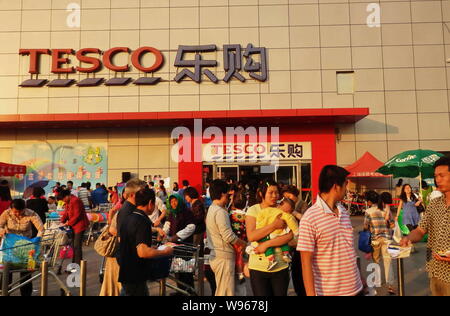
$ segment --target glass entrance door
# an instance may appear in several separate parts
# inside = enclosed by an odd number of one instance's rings
[[[262,181],[273,180],[286,185],[294,185],[301,189],[303,199],[307,201],[311,200],[311,162],[301,162],[297,164],[287,165],[280,165],[278,169],[275,173],[261,173],[262,164],[250,165],[205,165],[203,167],[203,179],[205,183],[207,179],[213,180],[216,179],[239,181],[246,183],[258,183]]]
[[[233,166],[228,165],[226,166],[218,166],[218,171],[217,178],[220,179],[227,181],[229,180],[233,180],[233,182],[237,182],[239,180],[238,175],[238,170],[239,166],[237,165],[231,165]]]
[[[276,181],[283,184],[288,185],[298,185],[297,180],[297,175],[298,169],[296,165],[292,165],[294,166],[279,166],[279,167],[276,174]]]
[[[240,165],[239,168],[239,181],[241,181],[245,183],[259,183],[262,181],[275,180],[275,174],[273,173],[261,173],[261,169],[262,165]]]

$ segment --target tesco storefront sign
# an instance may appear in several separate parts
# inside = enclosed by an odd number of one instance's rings
[[[41,87],[45,85],[52,87],[66,87],[75,83],[75,79],[69,79],[67,75],[75,73],[84,73],[87,77],[76,84],[80,86],[96,86],[103,83],[104,78],[96,78],[93,74],[90,78],[89,75],[100,71],[103,66],[116,73],[130,72],[130,62],[135,69],[146,74],[157,72],[164,65],[164,57],[161,51],[153,47],[145,46],[132,51],[127,47],[115,47],[103,52],[97,48],[84,48],[77,51],[70,49],[19,49],[19,55],[29,57],[29,68],[28,72],[32,78],[21,83],[20,87]],[[216,44],[188,46],[180,44],[175,58],[174,67],[181,68],[172,80],[178,83],[186,78],[198,83],[202,83],[203,77],[208,78],[212,83],[217,83],[221,80],[228,83],[233,79],[243,82],[249,79],[265,82],[268,78],[267,55],[266,47],[255,47],[249,43],[245,49],[239,44],[223,45],[223,64],[225,72],[224,78],[219,78],[210,68],[217,67],[219,61],[207,58],[204,54],[218,51]],[[48,80],[44,79],[38,79],[40,72],[39,64],[44,55],[49,55],[51,59],[51,72],[60,76],[65,74],[67,78],[54,80],[47,84]],[[154,85],[161,81],[161,77],[145,76],[133,81],[137,85]],[[105,82],[105,85],[114,86],[126,85],[134,79],[114,76]],[[119,54],[128,54],[127,62],[118,65],[114,63],[114,56]],[[148,54],[154,55],[154,63],[147,67],[142,64],[143,57]],[[79,62],[80,66],[71,66],[72,59],[69,57],[74,55]],[[195,59],[185,59],[189,55],[195,54]],[[249,78],[244,77],[241,72],[247,72]]]
[[[52,60],[51,65],[51,72],[55,74],[69,74],[77,72],[89,74],[97,72],[102,69],[102,65],[108,69],[115,72],[127,72],[131,69],[129,64],[116,65],[113,61],[113,57],[118,54],[126,54],[131,55],[131,64],[140,71],[146,73],[152,73],[160,69],[164,62],[164,56],[158,49],[146,46],[131,52],[128,47],[115,47],[103,52],[97,48],[84,48],[77,51],[70,49],[20,49],[19,54],[25,56],[29,56],[29,68],[28,72],[31,76],[40,74],[39,62],[42,55],[50,55]],[[23,82],[20,86],[27,87],[39,87],[44,85],[48,81],[43,79],[32,79]],[[79,86],[95,86],[101,84],[104,78],[86,78],[78,83]],[[145,67],[141,62],[142,58],[145,54],[150,54],[154,55],[154,64],[149,67]],[[51,86],[68,86],[75,82],[71,79],[58,79],[48,85]],[[105,83],[108,85],[122,85],[128,83],[129,80],[120,80],[129,78],[114,78]],[[86,66],[70,66],[69,55],[74,55],[80,63],[86,64]],[[147,84],[151,82],[153,78],[144,77],[139,79],[148,79]],[[89,54],[97,54],[100,58],[89,56]]]

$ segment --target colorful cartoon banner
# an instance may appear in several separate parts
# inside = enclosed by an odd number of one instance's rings
[[[15,163],[27,166],[27,174],[17,176],[15,186],[18,191],[23,187],[25,197],[31,195],[33,188],[37,186],[44,188],[50,194],[57,181],[64,185],[68,180],[73,181],[75,188],[83,182],[91,182],[94,188],[96,183],[107,183],[107,170],[108,166],[107,157],[107,143],[78,144],[53,144],[46,142],[41,143],[30,145],[16,145],[13,149],[13,163]]]

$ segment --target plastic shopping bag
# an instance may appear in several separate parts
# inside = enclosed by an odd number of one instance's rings
[[[26,268],[30,259],[37,261],[40,254],[40,244],[41,238],[39,237],[31,239],[29,238],[13,234],[6,234],[3,240],[3,244],[0,251],[3,255],[2,261],[10,263],[13,267],[18,268]]]
[[[363,231],[359,232],[359,239],[358,246],[359,250],[365,253],[372,253],[373,251],[372,245],[371,242],[371,235],[370,231]]]
[[[65,246],[61,248],[59,255],[59,259],[72,259],[74,255],[74,252],[72,247],[70,246]]]
[[[398,222],[395,222],[395,225],[393,239],[397,245],[402,240],[403,236],[402,231]]]
[[[402,209],[398,218],[398,224],[401,231],[404,236],[406,236],[410,234],[410,231],[407,226],[403,224],[403,217],[404,213]]]

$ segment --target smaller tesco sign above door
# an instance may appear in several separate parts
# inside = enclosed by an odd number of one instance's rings
[[[133,51],[126,47],[115,47],[103,52],[97,48],[84,48],[77,51],[70,49],[19,49],[19,55],[28,56],[29,62],[28,72],[32,78],[22,82],[21,87],[41,87],[45,85],[52,87],[67,87],[75,83],[75,79],[69,79],[68,75],[76,73],[86,74],[86,78],[76,83],[80,87],[97,86],[103,83],[106,78],[89,77],[89,74],[95,74],[104,67],[116,73],[125,73],[130,71],[131,67],[145,74],[152,74],[151,77],[141,77],[133,82],[137,85],[155,85],[162,79],[152,75],[163,67],[165,58],[161,51],[152,47],[146,46]],[[249,43],[244,51],[240,45],[225,45],[223,49],[225,76],[222,80],[228,82],[234,78],[242,82],[247,80],[241,73],[242,70],[248,72],[250,78],[260,81],[266,81],[268,77],[266,48],[257,48]],[[185,78],[190,78],[193,82],[201,83],[204,74],[211,82],[217,83],[221,80],[209,69],[218,65],[217,60],[206,60],[202,54],[217,51],[216,45],[199,45],[197,46],[179,46],[174,65],[178,68],[183,67],[172,80],[179,83]],[[59,75],[66,75],[67,79],[57,79],[50,82],[45,79],[38,79],[40,72],[40,60],[46,55],[51,57],[51,73]],[[119,77],[114,76],[106,81],[104,85],[113,86],[127,85],[134,79],[123,76]],[[141,61],[146,54],[151,54],[154,58],[153,64],[145,67]],[[119,54],[128,54],[127,63],[116,64],[114,57]],[[71,66],[72,61],[70,56],[75,56],[79,66]],[[184,58],[187,53],[195,54],[195,58],[190,60]],[[253,55],[259,55],[259,59],[255,59]]]
[[[276,160],[281,161],[304,160],[312,160],[312,147],[310,142],[288,142],[284,143],[241,143],[233,144],[211,143],[202,145],[203,153],[203,161],[208,162],[246,162],[250,161],[257,162],[264,162]]]

